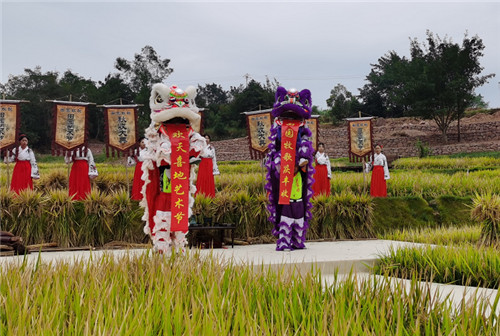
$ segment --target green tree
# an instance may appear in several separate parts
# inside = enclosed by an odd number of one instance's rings
[[[371,64],[372,69],[366,78],[367,82],[360,91],[360,97],[363,102],[360,109],[363,113],[374,116],[391,118],[400,117],[404,115],[406,108],[401,100],[397,96],[406,75],[407,59],[402,58],[393,51],[378,59],[378,64]]]
[[[208,107],[209,111],[206,114],[206,131],[210,133],[216,139],[232,138],[244,136],[246,133],[245,116],[241,113],[255,110],[271,108],[274,102],[275,92],[278,84],[276,81],[272,82],[267,78],[265,85],[251,79],[247,85],[242,85],[235,87],[231,87],[229,91],[225,91],[214,83],[201,88],[199,96],[196,101],[203,107]]]
[[[468,106],[472,105],[476,96],[474,90],[495,75],[491,74],[480,76],[483,69],[480,65],[479,59],[483,54],[484,46],[481,39],[477,36],[469,38],[466,34],[461,46],[448,39],[442,39],[428,31],[426,42],[421,44],[415,38],[411,44],[411,51],[412,59],[409,68],[413,75],[406,78],[405,84],[403,86],[406,90],[401,94],[407,102],[411,102],[411,106],[415,114],[424,118],[433,119],[442,133],[443,141],[447,142],[447,132],[452,121],[457,118],[458,138],[460,142],[460,120]]]
[[[50,150],[52,135],[52,106],[46,100],[63,98],[67,94],[59,84],[58,79],[58,73],[50,71],[43,73],[39,66],[34,69],[25,69],[24,74],[15,76],[10,76],[7,82],[2,86],[2,90],[5,94],[7,99],[20,99],[30,101],[21,105],[21,132],[27,134],[30,139],[30,145],[39,152]]]
[[[162,59],[152,47],[147,45],[141,49],[141,53],[135,55],[133,60],[129,61],[120,57],[116,59],[115,67],[119,72],[125,83],[127,83],[134,94],[134,102],[143,105],[139,110],[139,129],[145,129],[150,123],[149,116],[150,115],[149,102],[151,88],[153,84],[162,82],[173,72],[173,68],[169,68],[170,59]]]
[[[196,99],[196,103],[198,107],[204,108],[203,115],[203,127],[204,131],[210,133],[213,137],[215,139],[225,136],[225,133],[219,124],[223,124],[223,122],[218,114],[219,109],[229,101],[229,93],[223,89],[220,85],[214,83],[210,84],[206,84],[203,86],[198,85],[198,90]]]
[[[122,103],[127,104],[134,103],[135,96],[130,87],[124,81],[119,74],[108,74],[103,81],[99,81],[97,91],[92,101],[105,105],[118,104]],[[104,115],[101,109],[98,109],[95,116],[93,129],[90,129],[90,137],[104,142]],[[141,136],[144,129],[139,127],[139,136]]]
[[[330,108],[331,117],[334,124],[350,116],[359,110],[361,105],[355,96],[353,96],[351,92],[347,90],[347,88],[341,84],[337,84],[331,91],[331,96],[325,101]]]
[[[447,142],[447,133],[451,122],[462,117],[466,108],[474,102],[475,97],[474,90],[488,81],[494,74],[479,76],[483,69],[480,65],[479,59],[483,54],[484,46],[481,39],[476,36],[470,39],[466,34],[461,45],[454,43],[450,40],[437,38],[428,30],[426,43],[421,44],[415,39],[411,40],[410,49],[411,58],[400,57],[393,51],[378,60],[367,77],[368,84],[360,91],[364,109],[371,108],[384,108],[387,116],[395,113],[403,115],[412,115],[434,120],[442,133],[443,141]]]

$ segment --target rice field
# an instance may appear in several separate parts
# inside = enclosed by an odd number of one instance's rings
[[[341,280],[314,270],[305,275],[283,270],[273,271],[248,265],[235,265],[196,254],[164,256],[146,252],[142,255],[117,258],[108,255],[89,262],[9,265],[0,269],[0,335],[343,335],[500,335],[499,317],[485,312],[489,307],[477,299],[457,307],[446,301],[441,302],[420,287],[418,280],[498,288],[500,276],[500,255],[497,247],[480,246],[483,228],[480,224],[431,228],[425,227],[380,233],[373,230],[374,210],[373,200],[367,195],[369,176],[352,172],[334,172],[331,180],[332,196],[315,198],[308,239],[326,238],[347,239],[371,237],[436,244],[431,248],[394,250],[382,257],[376,271],[384,277],[358,278],[352,274]],[[0,205],[3,225],[9,224],[29,242],[51,241],[57,239],[60,246],[101,245],[110,240],[142,241],[141,209],[127,196],[134,170],[115,162],[98,163],[99,177],[93,181],[94,191],[84,202],[73,202],[67,196],[67,166],[60,162],[40,162],[41,179],[35,183],[36,189],[13,197],[6,189],[7,174],[3,168],[0,177]],[[416,196],[431,200],[444,195],[472,198],[487,194],[496,200],[500,191],[499,162],[482,158],[468,163],[482,169],[466,168],[462,158],[437,158],[418,168],[417,158],[401,161],[388,182],[388,195],[396,197]],[[212,200],[198,195],[194,209],[199,221],[212,216],[215,222],[237,222],[237,236],[249,240],[269,234],[271,229],[266,208],[267,198],[263,189],[265,172],[258,161],[219,163],[221,175],[216,177],[217,197]],[[391,282],[390,276],[412,279],[410,288]],[[422,167],[457,170],[451,173],[426,170]],[[500,294],[496,295],[493,312],[500,303]]]
[[[453,227],[455,226],[440,228],[415,228],[393,231],[377,235],[379,239],[393,240],[438,245],[474,245],[479,244],[481,237],[481,225],[478,224],[474,225],[468,225],[461,227]]]
[[[118,259],[108,256],[89,262],[47,264],[39,263],[3,267],[0,273],[0,325],[1,335],[215,335],[497,335],[500,329],[496,315],[486,313],[487,306],[478,299],[455,308],[447,301],[436,301],[434,296],[422,289],[414,279],[408,290],[386,278],[373,277],[363,280],[351,275],[341,281],[336,276],[328,284],[320,273],[313,270],[306,275],[281,271],[255,270],[251,266],[236,266],[196,255],[164,257],[145,253],[139,256],[128,256]]]
[[[386,255],[381,256],[377,263],[374,272],[382,274],[389,274],[392,276],[412,279],[414,277],[421,279],[440,283],[461,285],[468,286],[478,286],[490,288],[499,289],[500,283],[500,255],[499,248],[468,245],[456,246],[444,246],[428,246],[420,248],[405,248],[393,249]]]
[[[399,170],[391,171],[391,177],[387,182],[388,196],[400,197],[407,196],[420,196],[428,199],[443,195],[462,196],[472,196],[476,193],[500,193],[500,169],[482,170],[469,172],[459,171],[452,174],[415,170]],[[220,166],[221,175],[215,177],[216,188],[218,192],[228,191],[243,190],[252,195],[263,192],[265,181],[265,174],[256,162],[247,164]],[[103,164],[99,168],[99,176],[92,182],[93,186],[102,192],[109,193],[132,187],[133,171],[132,167],[125,170],[124,166]],[[370,174],[351,172],[333,172],[330,181],[332,193],[339,193],[343,191],[349,191],[359,194],[369,192]],[[67,188],[68,173],[64,166],[59,167],[59,164],[40,164],[41,179],[34,181],[35,189],[40,190],[46,190],[52,188]],[[3,168],[0,178],[0,186],[7,187],[7,172]]]

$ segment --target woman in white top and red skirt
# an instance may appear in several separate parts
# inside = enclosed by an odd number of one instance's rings
[[[69,195],[74,200],[84,200],[91,191],[91,187],[90,180],[98,176],[98,174],[92,153],[89,148],[82,147],[82,148],[69,153],[69,155],[65,156],[65,160],[66,164],[73,162],[69,179]]]
[[[27,135],[21,134],[18,139],[21,145],[13,150],[11,156],[5,158],[5,162],[16,162],[14,168],[10,186],[10,190],[18,194],[21,191],[27,189],[33,189],[33,183],[32,179],[40,179],[39,172],[34,153],[28,146],[28,140]]]
[[[315,155],[315,172],[313,176],[314,180],[312,187],[314,193],[313,196],[315,197],[321,194],[328,196],[330,195],[331,164],[328,156],[325,151],[325,147],[324,143],[318,143],[318,149]]]
[[[387,159],[385,155],[381,153],[382,149],[382,145],[375,145],[375,153],[372,161],[366,163],[365,167],[366,171],[372,170],[371,182],[370,191],[370,195],[374,197],[387,197],[387,189],[386,180],[390,178],[388,167]]]
[[[127,165],[131,166],[135,165],[135,169],[134,173],[132,189],[131,195],[131,199],[139,201],[143,198],[141,191],[145,181],[142,180],[142,164],[144,160],[144,155],[147,153],[145,139],[143,136],[139,141],[139,150],[138,155],[134,156],[129,156],[128,159]]]
[[[207,197],[214,198],[215,196],[215,186],[214,175],[219,175],[220,173],[218,169],[215,152],[215,148],[210,144],[210,135],[205,135],[207,146],[202,152],[200,156],[201,160],[199,167],[196,185],[196,194],[203,194]]]

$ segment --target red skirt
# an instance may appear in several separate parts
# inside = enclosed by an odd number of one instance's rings
[[[142,162],[137,162],[134,173],[132,189],[131,198],[132,200],[136,200],[140,201],[143,197],[141,193],[142,188],[144,184],[144,182],[141,178],[143,172],[142,171]]]
[[[197,190],[195,194],[203,194],[207,197],[215,198],[215,185],[213,173],[213,163],[211,158],[202,158],[199,167],[196,185]]]
[[[31,165],[30,161],[17,161],[14,167],[13,172],[10,188],[10,190],[18,194],[21,191],[25,189],[33,189],[33,182],[31,176]]]
[[[314,192],[313,196],[317,196],[321,194],[328,196],[330,195],[330,181],[328,177],[327,165],[321,165],[317,164],[315,167],[315,172],[313,176],[314,180],[315,180],[312,186],[313,192]]]
[[[385,197],[387,196],[387,192],[386,181],[384,178],[384,167],[382,166],[374,166],[373,169],[371,179],[370,195],[374,197]]]
[[[89,179],[88,172],[89,168],[87,160],[74,160],[71,170],[69,180],[69,195],[72,196],[73,200],[81,200],[85,199],[87,194],[91,193],[90,177]]]

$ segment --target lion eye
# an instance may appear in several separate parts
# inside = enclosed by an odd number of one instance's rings
[[[155,98],[155,103],[160,104],[158,103],[163,103],[163,99],[158,93]]]

